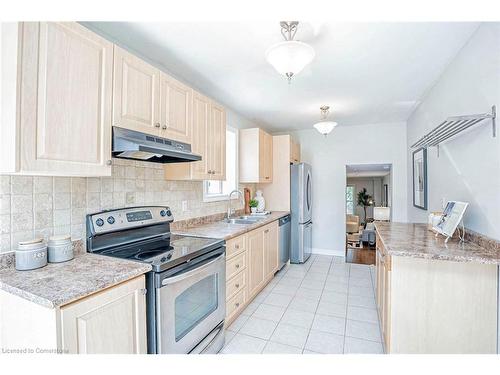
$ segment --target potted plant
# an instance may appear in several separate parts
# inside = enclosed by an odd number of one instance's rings
[[[367,192],[366,188],[363,188],[357,195],[357,203],[358,205],[363,207],[364,213],[364,222],[363,224],[365,228],[366,226],[367,218],[366,207],[373,205],[374,205],[374,202],[372,196],[370,196]]]
[[[258,205],[258,201],[254,199],[252,199],[249,201],[249,205],[251,209],[252,214],[253,213],[256,213]]]

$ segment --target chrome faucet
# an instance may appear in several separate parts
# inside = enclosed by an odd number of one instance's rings
[[[234,193],[238,193],[243,199],[243,194],[240,190],[234,189],[236,190],[231,191],[228,197],[227,217],[227,219],[230,219],[234,211],[233,210],[231,207],[231,198],[233,194]]]

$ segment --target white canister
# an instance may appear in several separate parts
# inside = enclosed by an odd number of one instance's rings
[[[18,243],[18,246],[15,252],[15,264],[17,270],[30,270],[39,268],[44,267],[47,263],[47,246],[42,238],[38,238],[33,240],[27,241],[22,241]]]
[[[262,194],[262,192],[261,190],[257,190],[256,193],[256,195],[254,199],[258,202],[257,211],[258,212],[263,212],[265,209],[265,199]]]
[[[49,238],[48,247],[48,261],[52,263],[56,263],[68,261],[74,258],[73,246],[70,235],[63,235],[61,236],[53,236]]]

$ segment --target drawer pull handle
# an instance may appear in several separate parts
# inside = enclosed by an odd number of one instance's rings
[[[265,233],[269,233],[269,230],[265,230]]]
[[[240,285],[239,284],[235,284],[235,287],[238,288],[239,288]]]
[[[240,266],[239,264],[236,264],[235,267],[236,268],[238,269]]]
[[[240,303],[236,303],[235,306],[236,308],[240,306]]]
[[[235,245],[235,249],[239,249],[239,245]]]

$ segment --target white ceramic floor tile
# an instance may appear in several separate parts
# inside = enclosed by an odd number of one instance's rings
[[[261,303],[255,300],[257,299],[254,299],[242,312],[241,314],[244,315],[252,315],[258,307],[260,304]]]
[[[309,331],[308,329],[280,322],[278,326],[275,330],[270,340],[270,341],[292,346],[300,348],[303,348],[307,339]]]
[[[322,290],[324,287],[325,281],[311,280],[304,280],[300,286],[302,288],[304,288],[316,290]]]
[[[233,338],[235,337],[236,333],[237,332],[231,331],[230,331],[226,329],[224,335],[225,333],[225,342],[224,346],[227,346],[232,339]]]
[[[378,324],[353,320],[348,319],[346,325],[346,331],[345,335],[351,337],[367,340],[381,342],[380,329]]]
[[[329,274],[322,273],[318,273],[310,272],[305,276],[303,280],[306,281],[325,281],[328,275]]]
[[[306,276],[307,272],[307,270],[303,268],[304,269],[290,269],[286,274],[287,277],[296,278],[303,278]]]
[[[280,322],[280,323],[284,323],[301,327],[309,329],[311,327],[314,317],[314,313],[290,309],[287,309],[284,314]]]
[[[345,318],[342,318],[324,315],[316,314],[312,325],[311,329],[335,334],[340,335],[344,335],[346,322]]]
[[[371,275],[369,270],[368,269],[364,270],[355,269],[351,269],[349,275],[352,278],[356,278],[367,279],[371,278]]]
[[[347,294],[330,291],[323,291],[320,301],[324,301],[341,305],[346,305],[347,303],[348,298]]]
[[[283,307],[287,307],[291,301],[293,297],[293,296],[289,295],[276,293],[272,292],[265,298],[264,303],[269,305]]]
[[[311,330],[308,337],[307,341],[305,345],[305,349],[313,351],[318,353],[335,354],[343,354],[343,349],[344,337],[340,335],[337,335],[319,331]]]
[[[273,290],[273,292],[282,294],[291,295],[295,295],[295,294],[299,288],[298,286],[282,285],[277,285]]]
[[[324,353],[321,353],[315,352],[305,349],[304,349],[302,353],[303,354],[307,354],[320,355]]]
[[[265,304],[261,304],[256,310],[253,314],[252,316],[258,318],[270,320],[275,322],[279,322],[283,315],[285,311],[285,308],[276,306],[273,306]]]
[[[362,321],[374,323],[379,323],[378,318],[377,310],[375,309],[369,309],[361,307],[355,306],[348,306],[347,313],[347,319]]]
[[[288,307],[290,309],[301,311],[310,312],[315,312],[318,305],[318,302],[314,300],[295,296]]]
[[[349,293],[349,295],[368,296],[373,297],[374,295],[374,291],[372,287],[365,287],[350,285],[348,289]]]
[[[347,313],[347,309],[346,305],[340,305],[331,303],[329,302],[323,301],[319,303],[316,313],[318,314],[338,317],[345,318]]]
[[[300,348],[282,344],[281,343],[273,342],[269,341],[266,345],[262,353],[265,354],[300,354],[302,353],[302,349]]]
[[[350,337],[346,337],[344,344],[344,354],[383,354],[383,347],[381,343],[372,341],[364,340],[356,338]]]
[[[312,300],[319,301],[322,294],[322,290],[316,290],[304,288],[299,288],[296,292],[295,296],[298,298],[303,298]]]
[[[324,291],[327,291],[339,293],[348,294],[348,285],[346,282],[345,284],[341,283],[328,282],[325,284]]]
[[[352,286],[371,287],[372,287],[372,282],[370,278],[350,278],[349,281],[349,285]]]
[[[247,315],[241,315],[237,317],[227,329],[227,330],[235,332],[238,332],[244,324],[249,318],[249,316]]]
[[[348,298],[348,305],[374,309],[376,308],[375,301],[374,297],[365,296],[349,295]]]
[[[278,283],[277,286],[283,285],[288,286],[298,287],[302,283],[302,279],[300,278],[287,277],[283,277]]]
[[[236,334],[236,336],[223,348],[222,353],[225,354],[257,354],[261,353],[265,346],[267,341],[260,339],[241,334]]]
[[[272,321],[253,317],[250,317],[245,323],[239,331],[239,333],[267,340],[271,337],[278,323]]]
[[[265,299],[270,293],[260,292],[254,299],[253,301],[257,303],[262,303]]]

